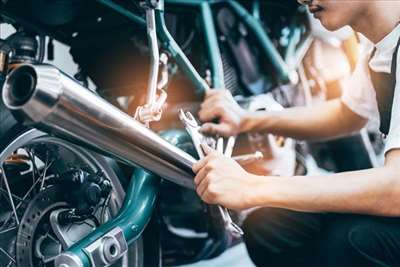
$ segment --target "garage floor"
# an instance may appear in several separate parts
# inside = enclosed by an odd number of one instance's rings
[[[227,251],[219,257],[215,259],[207,261],[203,261],[195,264],[190,265],[178,266],[181,267],[228,267],[226,266],[233,267],[254,267],[254,266],[249,258],[245,248],[244,244],[240,244],[236,246]]]

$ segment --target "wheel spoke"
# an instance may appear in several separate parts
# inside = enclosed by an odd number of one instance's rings
[[[11,263],[15,263],[14,264],[16,263],[14,258],[6,251],[2,248],[0,248],[0,252],[2,252],[4,254],[10,259]]]
[[[21,198],[18,196],[12,193],[11,192],[11,196],[16,200],[20,202],[27,202],[22,198]],[[0,188],[0,193],[7,195],[8,193],[7,191],[2,188]]]
[[[35,155],[36,154],[32,153],[31,149],[26,149],[26,151],[30,159],[32,166],[32,183],[35,184],[36,174],[40,174],[39,173],[36,163],[35,159]]]
[[[38,179],[41,180],[41,185],[39,191],[42,191],[44,189],[44,185],[46,178],[46,174],[48,170],[52,165],[55,162],[53,161],[49,163],[47,159],[46,160],[46,164],[44,168],[43,172],[40,178]]]
[[[0,233],[0,235],[5,233],[16,229],[17,227],[14,226],[14,227],[9,228],[5,230],[2,230]]]
[[[0,169],[0,173],[4,182],[8,195],[10,203],[12,207],[13,213],[14,213],[17,224],[18,226],[19,224],[19,219],[17,215],[16,209],[9,185],[5,172],[3,166],[1,166]]]

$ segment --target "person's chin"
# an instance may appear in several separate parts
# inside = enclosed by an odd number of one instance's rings
[[[339,23],[335,23],[324,18],[324,16],[320,16],[322,17],[320,18],[319,19],[321,23],[327,30],[331,31],[335,31],[340,29],[346,25],[338,24]]]

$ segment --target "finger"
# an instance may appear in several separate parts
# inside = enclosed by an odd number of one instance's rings
[[[199,114],[204,115],[203,113],[207,114],[206,111],[213,111],[217,109],[222,109],[222,111],[226,110],[224,109],[231,106],[234,100],[229,98],[230,97],[225,94],[217,94],[209,97],[201,104],[201,108]],[[201,116],[200,117],[202,120]]]
[[[194,180],[194,181],[196,185],[196,187],[198,187],[206,176],[207,176],[208,172],[208,169],[206,168],[202,168],[197,174]]]
[[[216,119],[218,119],[223,115],[224,111],[224,110],[222,107],[218,106],[212,106],[214,107],[206,108],[202,108],[199,112],[199,117],[201,121],[206,122],[212,121]]]
[[[206,177],[208,176],[206,174],[197,185],[196,190],[197,194],[201,197],[204,195],[208,188],[210,180]]]
[[[210,204],[217,204],[215,196],[212,194],[207,190],[205,190],[201,197],[201,198],[205,203]]]
[[[193,164],[192,169],[194,173],[198,173],[208,162],[210,159],[207,157],[206,157]]]
[[[200,132],[209,135],[219,135],[224,137],[228,137],[232,135],[231,133],[230,126],[225,123],[218,124],[212,123],[206,123],[200,128]]]
[[[210,162],[211,158],[210,156],[214,155],[212,154],[217,154],[217,151],[216,151],[210,147],[210,146],[205,143],[202,143],[201,146],[204,153],[209,159],[208,162]]]
[[[218,107],[222,107],[229,106],[230,104],[226,99],[218,97],[213,97],[203,102],[200,107],[201,107],[201,110],[205,110],[214,109]]]
[[[215,96],[219,96],[223,95],[225,90],[209,90],[207,91],[206,91],[205,95],[204,100],[207,100]]]

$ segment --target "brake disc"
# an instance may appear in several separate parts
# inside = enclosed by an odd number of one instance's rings
[[[17,234],[16,245],[16,256],[17,266],[41,266],[38,264],[42,263],[42,266],[46,266],[46,263],[50,263],[54,257],[58,255],[62,250],[62,244],[55,236],[51,228],[49,220],[50,213],[54,210],[64,208],[68,206],[65,200],[65,194],[60,186],[51,186],[36,195],[34,199],[29,204],[21,220]]]

